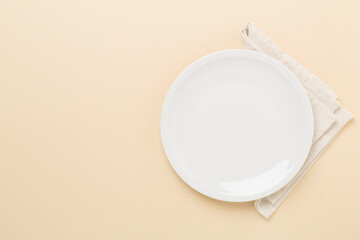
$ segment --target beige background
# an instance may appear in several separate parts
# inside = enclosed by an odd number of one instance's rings
[[[137,1],[102,0],[20,1],[0,0],[0,240],[83,239],[266,239],[356,239],[360,239],[360,173],[360,126],[358,122],[360,107],[360,43],[360,3],[356,1],[299,0],[293,1],[224,0],[210,1],[179,0]],[[160,140],[159,125],[161,106],[168,89],[179,73],[190,63],[202,56],[218,50],[241,47],[240,29],[248,21],[252,21],[285,51],[320,77],[337,92],[343,105],[353,113],[355,118],[341,133],[290,195],[271,219],[267,221],[254,210],[253,203],[224,203],[203,196],[184,184],[171,168],[164,154]]]

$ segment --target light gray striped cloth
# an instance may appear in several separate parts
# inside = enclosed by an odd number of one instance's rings
[[[264,34],[252,23],[249,23],[242,28],[243,48],[246,49],[261,52],[270,56],[284,64],[287,67],[296,75],[308,93],[312,105],[314,116],[314,135],[313,144],[309,154],[303,166],[297,174],[288,184],[278,191],[268,196],[255,201],[255,207],[259,213],[268,219],[277,209],[291,191],[310,168],[335,137],[352,117],[352,114],[345,109],[337,100],[337,95],[321,80],[286,54],[279,48]]]

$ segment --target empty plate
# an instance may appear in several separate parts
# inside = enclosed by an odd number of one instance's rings
[[[189,185],[200,193],[219,200],[235,202],[249,201],[264,197],[278,190],[289,182],[301,168],[309,152],[313,137],[313,112],[306,91],[292,72],[279,62],[268,56],[253,51],[241,50],[224,50],[206,56],[198,60],[185,69],[173,84],[168,93],[163,106],[161,120],[161,136],[166,155],[178,175]]]

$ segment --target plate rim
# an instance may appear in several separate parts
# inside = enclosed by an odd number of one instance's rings
[[[250,50],[240,49],[225,49],[208,54],[200,58],[193,62],[184,69],[173,82],[168,90],[162,106],[160,121],[160,131],[162,146],[169,163],[178,176],[189,186],[196,191],[210,198],[227,202],[248,202],[268,196],[282,188],[292,180],[301,169],[309,154],[312,145],[314,134],[314,118],[312,106],[306,90],[301,82],[291,70],[279,61],[265,54]],[[306,97],[306,110],[308,113],[309,120],[311,124],[308,130],[311,136],[306,144],[306,148],[307,150],[304,159],[298,163],[290,173],[277,185],[264,192],[247,196],[228,196],[224,198],[211,195],[207,192],[200,189],[189,179],[183,176],[180,170],[169,157],[168,150],[166,146],[164,128],[164,117],[167,110],[168,102],[172,92],[174,92],[177,84],[185,73],[190,69],[208,58],[218,55],[220,56],[229,53],[239,54],[244,57],[253,56],[263,58],[266,63],[278,65],[279,70],[293,78],[299,89]]]

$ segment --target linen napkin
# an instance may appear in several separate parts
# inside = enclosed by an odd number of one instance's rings
[[[264,34],[252,23],[247,23],[242,30],[242,40],[243,48],[260,52],[268,55],[279,61],[294,73],[300,81],[306,90],[310,100],[313,109],[314,119],[314,133],[313,144],[310,150],[309,154],[302,167],[295,177],[285,186],[276,192],[268,196],[255,201],[255,207],[259,213],[268,219],[277,209],[291,191],[319,157],[325,150],[330,143],[352,117],[352,114],[345,109],[337,100],[337,96],[332,89],[328,87],[325,83],[290,57],[279,48]]]

